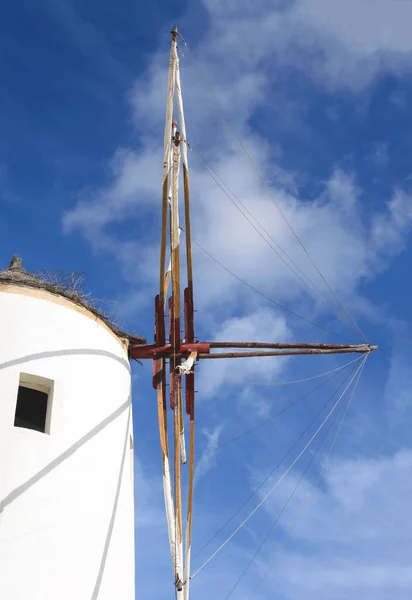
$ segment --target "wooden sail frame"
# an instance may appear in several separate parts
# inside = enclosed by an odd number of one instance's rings
[[[153,359],[153,386],[157,392],[158,419],[163,475],[163,486],[170,547],[177,600],[189,600],[195,449],[195,361],[199,359],[217,359],[280,356],[357,353],[367,354],[378,349],[368,343],[352,345],[348,344],[239,342],[199,342],[195,341],[193,276],[189,177],[185,123],[177,48],[178,30],[173,28],[168,80],[164,142],[159,280],[159,291],[154,304],[155,313],[154,344],[130,344],[129,355],[131,359]],[[187,285],[183,292],[184,340],[181,339],[181,291],[180,272],[179,178],[181,163],[183,168]],[[186,461],[184,438],[183,379],[185,392],[185,407],[189,420],[188,486],[186,530],[183,537],[181,463]],[[173,412],[173,486],[172,481],[168,435],[166,385],[169,380],[170,406]],[[166,271],[168,216],[170,220],[170,266]],[[174,118],[174,105],[176,99],[180,130]],[[172,294],[167,302],[167,295],[170,278],[172,282]],[[168,313],[168,341],[166,335],[166,308]],[[167,360],[170,368],[169,378],[166,374]]]

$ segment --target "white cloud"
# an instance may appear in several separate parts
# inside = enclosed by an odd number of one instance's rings
[[[274,359],[268,358],[236,359],[229,361],[216,359],[202,362],[199,369],[202,385],[202,396],[213,396],[225,386],[228,391],[228,380],[274,381],[282,371],[287,359],[278,357]],[[281,340],[287,342],[291,337],[291,332],[284,318],[275,314],[271,309],[260,308],[252,313],[241,317],[232,317],[223,322],[220,329],[215,336],[214,341],[266,341]],[[248,396],[242,391],[239,395],[239,399],[247,400]]]
[[[92,235],[97,232],[101,235],[105,226],[109,223],[122,221],[136,215],[137,206],[141,209],[148,203],[152,203],[158,190],[156,184],[160,177],[161,171],[159,166],[156,170],[157,148],[152,150],[146,146],[144,151],[137,152],[127,149],[119,149],[113,158],[110,167],[111,183],[108,187],[88,195],[84,194],[74,209],[65,213],[63,220],[64,231],[69,232],[77,228],[81,229],[86,235]]]
[[[293,65],[325,81],[333,75],[335,85],[352,85],[360,63],[376,53],[404,54],[410,49],[402,28],[396,41],[390,25],[383,35],[378,23],[404,22],[412,6],[407,3],[374,0],[376,32],[370,33],[370,0],[343,7],[342,3],[302,0],[282,9],[279,3],[257,3],[225,1],[207,0],[205,5],[210,14],[210,26],[196,52],[202,67],[213,82],[221,102],[288,217],[326,277],[339,294],[359,305],[356,295],[361,282],[380,273],[394,255],[402,250],[412,217],[408,207],[409,196],[399,189],[388,202],[386,210],[378,209],[372,219],[366,220],[362,208],[362,191],[358,188],[353,174],[336,169],[324,184],[324,190],[317,198],[309,200],[298,193],[293,174],[284,173],[275,162],[281,151],[251,131],[249,120],[258,106],[268,100],[276,108],[276,96],[268,96],[268,89],[275,87],[279,68]],[[162,53],[153,57],[146,74],[137,80],[130,98],[141,150],[121,149],[114,156],[111,167],[111,183],[102,189],[83,195],[73,209],[65,214],[63,222],[65,231],[81,230],[95,248],[116,256],[127,281],[151,294],[157,287],[161,170],[167,55]],[[226,266],[257,289],[310,318],[317,318],[321,305],[315,309],[302,294],[302,286],[199,165],[190,153],[194,238]],[[329,293],[238,150],[236,143],[214,113],[206,89],[199,85],[195,70],[182,61],[182,76],[190,143],[204,155],[270,235],[317,285],[333,304]],[[239,310],[252,312],[263,302],[208,258],[195,246],[195,291],[197,307],[202,311],[202,327],[216,329]],[[340,68],[348,70],[340,80]],[[215,314],[204,311],[212,306]],[[362,75],[362,85],[369,79]]]
[[[317,200],[310,202],[293,196],[278,188],[275,193],[296,230],[334,288],[347,295],[353,293],[361,279],[380,272],[385,257],[390,257],[401,251],[405,233],[409,230],[412,212],[408,210],[408,197],[399,190],[388,204],[388,211],[374,216],[370,234],[362,216],[359,191],[351,174],[336,170],[325,184],[325,190]],[[194,168],[192,172],[193,222],[193,237],[205,248],[236,274],[258,289],[281,302],[293,300],[303,290],[301,285],[254,229],[234,207],[217,186],[202,172]],[[116,255],[127,279],[144,287],[156,285],[158,268],[157,247],[141,240],[129,241],[122,239],[121,234],[108,235],[106,226],[128,221],[132,215],[135,219],[140,211],[150,219],[158,218],[160,211],[154,210],[153,199],[159,198],[153,178],[139,190],[142,173],[150,174],[155,170],[155,153],[148,157],[127,155],[124,169],[120,168],[112,186],[107,191],[102,191],[90,202],[83,201],[65,217],[66,229],[80,227],[97,250],[104,249]],[[325,288],[279,215],[271,200],[266,197],[251,174],[245,170],[239,157],[230,155],[217,166],[225,181],[235,184],[242,201],[257,220],[303,271],[316,281],[317,286]],[[243,303],[248,290],[209,259],[195,246],[195,263],[197,275],[195,286],[198,308],[205,308],[218,305],[221,315],[226,318]],[[134,259],[139,255],[139,263]]]
[[[217,426],[211,432],[206,429],[202,429],[201,432],[207,441],[204,449],[198,460],[195,471],[195,485],[198,483],[200,478],[203,477],[213,468],[215,461],[216,450],[218,446],[222,429],[222,426]]]
[[[262,587],[262,591],[275,585],[287,600],[295,600],[304,596],[310,600],[342,599],[350,598],[354,600],[369,598],[380,600],[395,597],[403,600],[409,598],[412,587],[412,577],[407,558],[412,528],[409,512],[409,499],[412,492],[412,452],[402,451],[388,458],[372,459],[335,460],[327,471],[322,491],[315,489],[309,482],[302,486],[290,512],[283,522],[284,528],[277,543],[268,544],[263,558],[258,563],[253,577],[256,582],[265,571],[279,544],[293,522],[307,494],[314,491],[310,505],[295,531],[291,542]],[[282,504],[282,499],[279,495],[277,507],[272,504],[272,519]],[[297,480],[290,478],[289,483],[292,489]]]
[[[204,4],[209,10],[212,20],[212,31],[209,38],[215,40],[215,53],[221,55],[226,50],[231,56],[235,55],[237,64],[244,68],[253,64],[262,66],[265,58],[269,65],[298,68],[319,83],[333,89],[348,88],[354,91],[364,90],[379,73],[410,71],[412,66],[412,45],[408,28],[412,15],[411,2],[388,0],[349,0],[343,3],[338,0],[298,0],[288,3],[263,1],[254,3],[253,12],[248,1],[238,2],[231,0],[222,3],[217,0],[205,0]],[[241,46],[244,39],[250,40],[247,47]]]
[[[352,47],[355,53],[369,55],[378,52],[411,52],[412,44],[408,24],[412,18],[412,6],[410,2],[389,0],[347,0],[344,4],[338,0],[303,0],[296,3],[293,11],[304,21],[327,32],[333,37],[341,41],[344,45]]]
[[[387,416],[391,429],[392,435],[395,429],[404,426],[412,412],[412,382],[409,359],[411,347],[408,337],[408,325],[404,324],[403,330],[397,337],[400,342],[393,354],[390,365],[388,377],[385,390],[385,397],[388,405]],[[406,432],[407,436],[406,439],[409,439],[409,432]],[[399,441],[399,432],[397,438]]]
[[[410,231],[412,224],[412,204],[411,197],[403,192],[402,190],[398,190],[387,204],[387,212],[385,213],[376,215],[372,224],[372,240],[378,250],[385,248],[389,256],[395,254],[404,248],[405,240],[405,233]]]

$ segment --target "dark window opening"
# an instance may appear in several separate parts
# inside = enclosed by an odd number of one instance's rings
[[[14,425],[17,427],[27,428],[44,433],[46,428],[46,420],[48,400],[48,394],[42,391],[25,387],[20,385],[18,391],[17,403],[16,408]]]

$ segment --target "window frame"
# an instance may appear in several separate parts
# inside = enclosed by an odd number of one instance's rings
[[[35,374],[25,373],[21,372],[19,378],[14,415],[14,419],[16,419],[17,405],[17,400],[20,387],[38,391],[47,394],[47,401],[44,431],[39,431],[36,429],[14,425],[20,429],[28,429],[37,433],[50,435],[51,429],[52,407],[53,403],[54,381],[50,379]]]

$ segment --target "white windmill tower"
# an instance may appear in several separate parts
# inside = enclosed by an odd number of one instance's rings
[[[133,452],[130,367],[128,357],[128,342],[137,338],[121,332],[79,298],[26,272],[19,258],[13,257],[10,267],[0,273],[0,596],[4,600],[134,600],[134,539]]]

